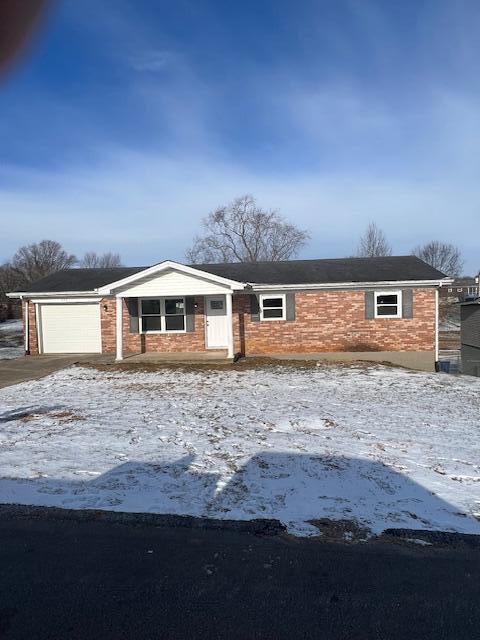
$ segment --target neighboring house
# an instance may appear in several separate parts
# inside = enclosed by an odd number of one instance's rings
[[[480,298],[474,301],[461,303],[461,353],[462,373],[469,375],[480,376]]]
[[[475,278],[471,277],[465,277],[463,278],[456,278],[447,286],[440,289],[440,295],[442,299],[448,299],[463,302],[466,298],[478,296],[478,284]]]
[[[66,353],[112,353],[120,361],[126,354],[152,352],[217,353],[219,357],[265,355],[276,357],[385,361],[420,369],[433,370],[438,356],[438,288],[452,282],[446,276],[414,256],[397,257],[302,260],[280,262],[215,264],[186,266],[177,262],[167,261],[148,267],[64,270],[33,283],[27,291],[18,291],[8,295],[22,299],[27,334],[26,349],[31,354]]]

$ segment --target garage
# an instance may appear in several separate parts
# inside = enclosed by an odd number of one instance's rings
[[[38,305],[39,336],[40,348],[41,353],[47,354],[64,353],[101,353],[101,339],[100,306],[98,302],[77,302],[60,304],[52,303],[42,303]]]

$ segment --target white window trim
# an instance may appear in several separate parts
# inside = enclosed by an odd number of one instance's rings
[[[286,321],[286,294],[260,294],[260,321]],[[281,298],[282,300],[282,316],[273,318],[265,318],[264,316],[263,301],[266,299],[271,299],[276,297],[276,299]],[[280,308],[278,307],[271,307],[274,308]]]
[[[175,334],[186,333],[186,300],[185,296],[145,296],[138,299],[139,334]],[[169,299],[183,299],[183,306],[184,328],[183,330],[167,330],[166,327],[165,301]],[[156,317],[160,316],[160,322],[161,330],[152,330],[148,331],[143,329],[142,300],[160,300],[160,314],[145,314],[145,316]],[[181,314],[173,314],[177,316]]]
[[[374,317],[379,319],[402,318],[402,290],[388,290],[384,291],[374,291]],[[397,295],[397,314],[387,315],[379,315],[377,312],[378,306],[377,301],[378,297],[384,295]],[[379,305],[382,306],[392,306],[390,305]]]

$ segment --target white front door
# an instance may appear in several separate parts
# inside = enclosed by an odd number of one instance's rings
[[[221,295],[219,296],[205,296],[205,303],[206,331],[206,348],[227,348],[228,338],[227,324],[226,303],[225,296]]]

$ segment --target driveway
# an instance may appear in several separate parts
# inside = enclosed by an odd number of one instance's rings
[[[101,360],[102,356],[75,354],[67,355],[31,356],[24,356],[19,358],[7,360],[0,360],[0,388],[13,385],[31,380],[42,378],[50,374],[76,363],[91,361]]]
[[[469,640],[478,636],[480,588],[480,550],[464,543],[423,546],[386,540],[362,544],[346,544],[288,537],[244,523],[239,527],[227,525],[222,528],[171,521],[155,524],[142,522],[142,518],[109,521],[107,516],[75,517],[65,510],[65,517],[33,514],[11,515],[0,510],[0,637],[12,640],[67,638],[71,640],[90,638],[113,639],[263,639],[402,640],[406,638]]]

